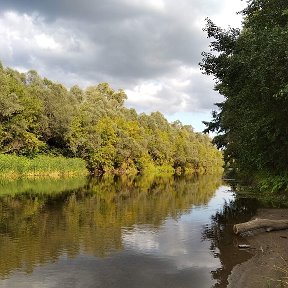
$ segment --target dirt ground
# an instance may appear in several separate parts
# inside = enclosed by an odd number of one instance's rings
[[[234,267],[228,279],[229,283],[228,287],[233,288],[247,288],[284,287],[288,287],[288,230],[265,232],[252,236],[246,236],[243,244],[247,244],[250,245],[249,251],[253,254],[253,257],[247,261]],[[260,209],[255,217],[256,218],[275,219],[288,219],[288,209]]]

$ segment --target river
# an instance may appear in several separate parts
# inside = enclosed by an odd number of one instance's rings
[[[159,287],[187,288],[226,287],[228,277],[233,267],[251,257],[247,252],[238,249],[238,245],[243,239],[232,234],[232,224],[250,219],[256,211],[256,206],[252,199],[237,199],[229,186],[223,183],[220,176],[180,177],[150,177],[124,178],[111,177],[91,179],[12,180],[0,180],[0,287],[19,288],[43,287],[48,288],[99,287],[136,288]]]

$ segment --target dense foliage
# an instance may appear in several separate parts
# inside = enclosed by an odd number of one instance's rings
[[[34,157],[40,154],[61,155],[68,157],[79,157],[85,160],[91,172],[134,172],[159,167],[163,170],[180,172],[197,171],[210,173],[221,168],[222,164],[222,155],[211,143],[210,139],[203,134],[194,132],[191,126],[183,125],[178,121],[170,124],[160,112],[154,112],[149,115],[143,114],[138,115],[134,109],[124,108],[124,102],[127,97],[123,90],[114,91],[106,82],[83,90],[75,85],[69,91],[62,85],[41,77],[34,71],[20,73],[12,69],[0,66],[0,153],[22,155],[29,157]]]
[[[213,120],[209,123],[205,123],[207,127],[206,132],[211,131],[218,132],[218,136],[214,140],[218,147],[224,149],[224,158],[229,167],[234,169],[247,178],[258,181],[267,177],[267,175],[274,177],[277,188],[284,190],[288,188],[287,166],[288,160],[288,31],[288,0],[249,0],[247,8],[242,11],[244,18],[242,30],[234,29],[223,30],[215,25],[211,20],[207,21],[206,29],[209,38],[213,39],[210,46],[211,50],[209,53],[203,52],[203,60],[200,64],[205,73],[209,75],[214,75],[216,82],[215,90],[225,96],[225,101],[217,104],[218,110],[213,112]],[[280,184],[277,179],[282,179]]]

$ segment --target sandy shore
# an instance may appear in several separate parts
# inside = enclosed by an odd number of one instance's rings
[[[229,283],[228,287],[233,288],[243,288],[284,287],[288,287],[288,230],[266,232],[251,236],[244,237],[245,244],[251,245],[249,250],[253,255],[253,257],[247,261],[234,267],[228,279]],[[255,217],[255,218],[278,219],[288,219],[288,209],[260,209]],[[285,273],[280,271],[285,267]]]

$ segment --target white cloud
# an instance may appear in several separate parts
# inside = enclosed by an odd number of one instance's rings
[[[59,50],[62,48],[60,43],[57,43],[54,38],[46,34],[42,33],[41,34],[35,35],[34,38],[38,47],[42,49],[55,50]]]
[[[122,240],[126,248],[127,249],[131,249],[136,250],[142,253],[156,253],[159,249],[159,245],[157,237],[157,234],[153,232],[153,230],[148,227],[141,227],[136,225],[133,227],[133,231],[125,230],[122,231]]]
[[[162,228],[155,233],[148,225],[135,225],[132,230],[122,230],[122,240],[126,250],[132,250],[136,252],[154,256],[160,258],[167,259],[179,270],[195,267],[215,269],[220,266],[219,260],[212,255],[209,248],[210,244],[209,242],[201,241],[201,225],[198,224],[193,217],[188,221],[184,221],[182,220],[175,225],[175,220],[168,219],[163,223]],[[192,212],[189,216],[193,215],[193,210]]]
[[[132,106],[136,105],[145,107],[148,103],[149,106],[160,101],[159,97],[157,97],[157,94],[163,90],[163,84],[159,82],[154,82],[150,81],[148,82],[144,82],[140,84],[135,86],[131,89],[126,89],[125,91],[128,97],[128,105]],[[160,104],[162,103],[158,103],[158,105]]]
[[[242,11],[247,5],[246,1],[232,0],[222,0],[223,2],[220,13],[213,15],[213,21],[218,25],[224,28],[229,26],[234,27],[236,27],[241,28],[242,16],[236,13]]]

